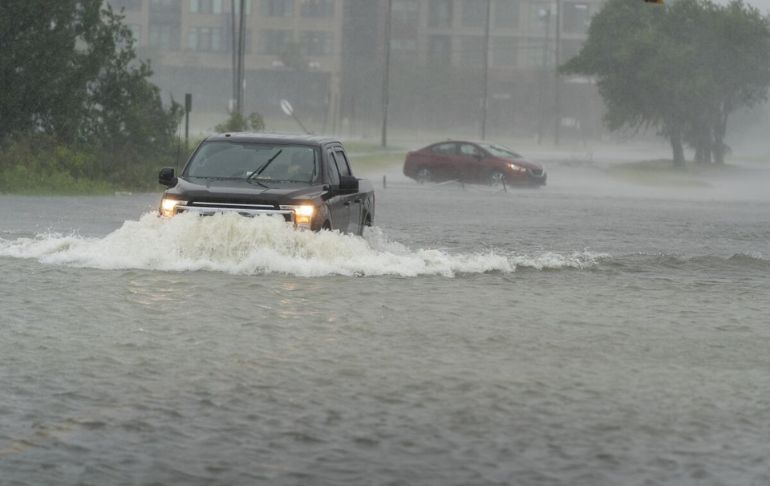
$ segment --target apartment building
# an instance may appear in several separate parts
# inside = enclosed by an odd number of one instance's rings
[[[343,0],[245,0],[245,69],[244,112],[256,111],[268,116],[278,112],[280,100],[285,97],[307,118],[317,132],[332,130],[337,113],[341,56]],[[241,0],[106,0],[114,9],[123,12],[125,23],[134,31],[139,57],[150,59],[154,74],[154,81],[164,91],[180,101],[188,91],[193,94],[193,109],[197,117],[209,113],[212,123],[223,120],[232,105],[233,91],[233,32],[237,30],[237,18]]]
[[[280,119],[279,99],[289,99],[313,131],[365,136],[376,133],[382,116],[383,76],[387,25],[390,18],[390,111],[395,128],[431,127],[440,130],[455,129],[471,133],[478,127],[482,100],[487,0],[392,0],[389,11],[389,0],[246,0],[244,110]],[[557,81],[555,66],[580,51],[591,18],[605,0],[490,0],[491,11],[488,78],[489,100],[488,120],[492,134],[510,135],[527,134],[556,118],[582,120],[583,126],[598,127],[601,107],[592,85]],[[125,20],[136,36],[139,56],[151,59],[156,84],[179,101],[187,91],[194,95],[194,113],[224,118],[233,98],[233,8],[239,8],[240,0],[107,0],[113,7],[124,12]]]
[[[488,91],[489,100],[488,121],[495,135],[528,135],[544,123],[552,126],[561,117],[568,128],[580,123],[586,136],[600,129],[601,103],[592,85],[556,78],[555,67],[577,53],[586,39],[591,16],[599,10],[605,0],[490,0]],[[390,113],[393,124],[474,133],[478,131],[484,88],[485,35],[487,26],[487,0],[392,0],[391,19]],[[352,0],[346,5],[343,50],[342,95],[342,118],[354,120],[349,124],[374,133],[382,103],[382,64],[371,66],[371,59],[383,59],[389,0]]]

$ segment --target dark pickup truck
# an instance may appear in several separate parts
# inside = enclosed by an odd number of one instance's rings
[[[282,217],[296,227],[316,231],[324,229],[362,234],[364,227],[373,224],[375,201],[373,187],[368,181],[354,177],[342,144],[336,139],[324,137],[245,133],[228,133],[208,137],[200,143],[177,178],[173,168],[163,168],[159,174],[159,183],[169,187],[163,194],[159,213],[167,218],[180,213],[192,212],[203,215],[232,212],[246,216],[269,215]]]

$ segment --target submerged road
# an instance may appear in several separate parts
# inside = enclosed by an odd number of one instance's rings
[[[0,197],[0,483],[4,485],[222,485],[245,484],[296,485],[464,485],[769,484],[770,342],[770,198],[761,190],[764,171],[690,187],[645,187],[614,183],[597,169],[549,165],[549,186],[538,190],[493,191],[483,187],[421,186],[391,174],[387,190],[377,190],[376,227],[363,238],[334,234],[296,233],[270,221],[229,217],[158,219],[150,214],[160,194],[113,197]]]

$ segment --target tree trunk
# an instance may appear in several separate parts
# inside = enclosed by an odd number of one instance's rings
[[[711,164],[711,143],[709,139],[699,138],[695,146],[695,152],[694,161],[698,164]]]
[[[694,162],[698,164],[707,164],[711,163],[712,149],[712,131],[711,124],[701,118],[698,123],[692,128],[691,141],[695,150]]]
[[[728,106],[723,106],[721,111],[713,127],[712,134],[712,149],[714,156],[714,163],[721,165],[724,164],[724,159],[727,147],[724,143],[724,139],[726,132],[727,117],[728,111]]]
[[[681,168],[685,167],[684,152],[681,131],[679,127],[672,129],[670,133],[670,142],[672,147],[673,155],[673,166],[677,168]]]
[[[703,145],[700,143],[696,143],[694,149],[695,147],[695,154],[694,152],[693,162],[697,164],[701,164],[703,161]]]
[[[724,164],[724,159],[726,150],[726,146],[723,141],[726,130],[726,120],[723,122],[721,121],[714,126],[713,135],[713,145],[714,163],[721,165]]]

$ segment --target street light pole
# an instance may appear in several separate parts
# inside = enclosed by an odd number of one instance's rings
[[[238,49],[237,78],[236,112],[240,115],[243,110],[243,90],[244,70],[245,32],[245,0],[240,0],[239,36]]]
[[[382,90],[382,120],[381,145],[383,148],[387,146],[387,133],[389,102],[389,88],[390,68],[391,46],[391,28],[392,6],[392,0],[388,0],[386,21],[385,24],[385,54]]]
[[[554,99],[554,144],[558,146],[560,139],[561,112],[560,101],[561,78],[559,73],[561,49],[561,9],[562,7],[561,0],[556,0],[556,15],[555,38],[555,62]]]
[[[544,36],[542,54],[542,62],[538,101],[540,114],[539,115],[538,124],[537,143],[541,145],[544,129],[545,119],[546,89],[547,75],[546,75],[548,52],[550,37],[550,22],[551,12],[550,7],[547,9],[542,9],[539,13],[540,19],[544,25]]]
[[[235,110],[236,108],[237,92],[238,81],[237,68],[238,44],[236,17],[236,0],[231,0],[231,44],[232,54],[231,58],[232,64],[232,97],[230,109]]]
[[[486,17],[484,43],[483,70],[483,89],[482,108],[481,131],[481,139],[485,141],[486,133],[486,128],[488,109],[488,93],[489,55],[490,41],[491,19],[491,0],[487,0],[486,5]]]

